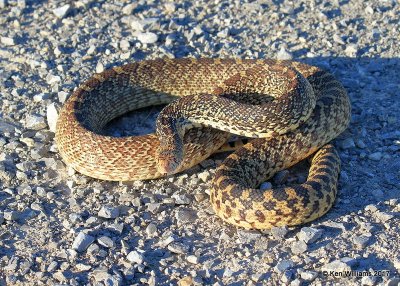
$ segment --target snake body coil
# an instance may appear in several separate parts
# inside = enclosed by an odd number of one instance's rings
[[[141,136],[118,138],[101,135],[101,130],[107,122],[131,110],[153,105],[166,104],[179,97],[207,94],[217,94],[216,90],[242,75],[244,71],[266,71],[292,70],[293,79],[298,72],[305,80],[305,89],[312,89],[315,98],[303,101],[303,91],[299,93],[300,102],[294,95],[282,96],[282,102],[274,108],[272,118],[279,122],[292,111],[296,120],[288,122],[286,128],[276,126],[278,131],[271,131],[266,137],[253,140],[228,157],[218,169],[212,183],[211,202],[216,213],[227,222],[248,228],[268,228],[281,225],[294,225],[310,221],[324,214],[332,206],[336,193],[336,185],[339,169],[339,158],[331,145],[322,147],[347,128],[350,117],[350,103],[344,88],[332,75],[315,67],[296,62],[267,60],[191,59],[146,61],[120,66],[95,75],[79,87],[64,105],[57,123],[56,140],[61,155],[65,162],[81,173],[100,179],[119,181],[160,178],[156,158],[160,142],[154,134]],[[203,127],[190,129],[183,138],[185,157],[174,172],[178,172],[196,164],[217,150],[227,139],[229,133]],[[290,188],[264,190],[254,189],[258,184],[278,171],[289,167],[317,151],[306,183]],[[250,93],[264,93],[270,89],[275,89],[273,81],[262,85],[252,85]],[[226,111],[234,118],[235,110],[227,107]],[[240,102],[240,94],[246,92],[246,85],[236,95]],[[282,105],[288,107],[292,103],[293,107],[282,109]],[[292,86],[286,83],[286,90]],[[249,126],[257,124],[250,121]]]

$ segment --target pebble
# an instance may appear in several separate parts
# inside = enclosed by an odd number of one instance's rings
[[[290,260],[281,260],[276,264],[274,268],[275,272],[280,273],[282,273],[289,269],[293,268],[294,266],[294,262]]]
[[[186,260],[191,263],[194,264],[198,264],[199,262],[199,258],[197,256],[193,255],[190,255],[186,257]]]
[[[271,233],[275,239],[280,240],[284,239],[288,232],[289,231],[287,226],[284,226],[280,227],[272,227],[271,229]]]
[[[142,254],[137,251],[131,251],[127,256],[128,261],[132,262],[130,263],[143,264],[144,260],[144,258],[143,254]]]
[[[272,189],[272,184],[269,182],[263,182],[262,184],[261,182],[260,189],[261,190],[267,190]]]
[[[367,14],[372,14],[370,15],[374,14],[374,11],[372,7],[371,6],[367,6],[364,10]]]
[[[281,47],[281,48],[277,54],[277,59],[280,60],[291,60],[293,57],[294,56],[283,47]]]
[[[353,139],[354,138],[347,138],[343,140],[342,140],[340,144],[341,148],[345,150],[348,149],[353,148],[355,147],[355,143]]]
[[[178,281],[178,286],[193,286],[195,285],[192,277],[190,276],[186,276],[182,278]]]
[[[175,216],[178,224],[185,224],[192,223],[196,221],[198,217],[196,211],[185,209],[179,209]]]
[[[125,15],[131,15],[133,11],[138,5],[138,3],[132,3],[125,5],[122,9],[122,13]]]
[[[46,81],[49,85],[53,85],[61,81],[61,77],[56,75],[54,75],[50,73],[46,76]]]
[[[66,100],[69,94],[67,92],[61,91],[59,93],[58,91],[57,97],[58,95],[58,99],[60,103],[64,103]]]
[[[356,45],[352,44],[347,44],[345,50],[345,52],[346,56],[351,57],[355,57],[358,51],[358,49]]]
[[[95,239],[94,237],[83,232],[79,232],[79,233],[76,237],[72,245],[72,249],[77,250],[75,251],[81,252],[85,251],[94,241]]]
[[[4,214],[2,213],[0,213],[0,225],[3,224],[4,220],[5,222]]]
[[[394,216],[394,215],[384,212],[378,211],[373,214],[374,217],[382,222],[385,222],[393,218]]]
[[[60,7],[58,7],[54,9],[53,8],[53,12],[56,17],[60,19],[64,18],[68,13],[70,10],[71,6],[68,4],[64,5]]]
[[[104,70],[104,65],[100,62],[98,62],[96,66],[96,73],[102,73]]]
[[[371,286],[376,285],[376,284],[378,280],[378,278],[374,276],[365,276],[361,278],[361,285]]]
[[[97,242],[101,245],[107,248],[113,248],[115,246],[114,242],[110,237],[106,236],[102,236],[97,238]]]
[[[118,217],[120,213],[119,210],[119,208],[108,205],[104,205],[106,206],[102,206],[102,207],[98,213],[98,216],[101,217],[109,219],[113,219]]]
[[[261,238],[262,235],[260,231],[256,230],[250,230],[242,229],[238,229],[237,233],[238,235],[239,241],[241,241],[243,243],[247,243],[258,239]]]
[[[152,223],[150,223],[146,228],[146,232],[147,236],[151,237],[155,235],[157,232],[157,228],[156,224]]]
[[[298,232],[297,236],[299,239],[299,240],[303,241],[308,244],[314,243],[317,240],[322,236],[323,232],[322,230],[309,227],[303,227],[299,233]]]
[[[334,271],[341,272],[350,271],[352,270],[350,266],[347,264],[339,260],[335,260],[331,262],[322,266],[321,270],[324,271],[329,271],[327,272]]]
[[[43,116],[35,115],[31,114],[33,115],[27,115],[25,120],[25,124],[28,129],[36,130],[40,130],[46,128],[47,126],[46,122]]]
[[[291,248],[292,253],[296,254],[300,254],[306,252],[307,250],[307,244],[303,241],[297,241],[292,243]]]
[[[211,180],[211,175],[209,171],[204,171],[202,172],[197,175],[199,179],[200,179],[205,183],[209,182],[210,178]]]
[[[371,160],[376,161],[380,161],[382,158],[383,154],[380,152],[375,152],[370,154],[369,153],[368,158]]]
[[[181,194],[175,193],[170,197],[174,199],[176,204],[179,205],[187,205],[191,203],[192,202],[191,198],[187,195],[185,194]]]
[[[318,276],[318,272],[314,271],[309,271],[310,270],[306,271],[301,271],[300,276],[303,279],[310,282],[314,281]]]
[[[155,33],[149,32],[142,32],[144,33],[139,33],[137,34],[137,38],[141,43],[146,44],[153,44],[157,42],[158,38],[158,37]]]
[[[4,211],[3,214],[4,219],[8,221],[17,221],[20,217],[20,213],[16,211]]]
[[[178,254],[184,254],[188,253],[190,247],[188,245],[178,242],[171,242],[168,246],[167,248],[173,253]]]
[[[353,239],[353,243],[359,248],[363,249],[364,248],[368,245],[370,238],[370,237],[363,235],[359,236],[358,236]]]
[[[55,133],[56,129],[56,125],[58,117],[58,112],[54,103],[52,103],[47,106],[47,123],[51,132]]]
[[[7,46],[11,46],[15,45],[15,42],[13,38],[7,37],[1,37],[0,39],[1,43]]]

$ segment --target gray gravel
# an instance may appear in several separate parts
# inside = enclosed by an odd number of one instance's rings
[[[398,285],[400,281],[400,140],[399,59],[400,3],[394,0],[350,1],[179,1],[175,2],[151,1],[54,1],[0,0],[0,285],[178,285]],[[77,173],[62,162],[54,142],[54,133],[57,111],[78,84],[93,74],[115,65],[143,59],[185,56],[297,59],[328,69],[341,80],[349,93],[353,106],[351,127],[336,141],[343,164],[336,204],[327,215],[307,225],[294,228],[276,228],[263,232],[238,229],[224,223],[213,212],[208,201],[209,183],[223,155],[214,156],[189,170],[172,178],[144,182],[114,183],[95,180]],[[121,118],[110,125],[105,132],[119,136],[152,132],[159,108],[153,108]],[[305,175],[303,168],[283,172],[262,187],[304,181]],[[322,271],[348,271],[368,271],[387,270],[385,277],[326,277]]]

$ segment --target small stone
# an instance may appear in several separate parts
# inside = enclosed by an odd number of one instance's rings
[[[47,271],[50,272],[54,272],[54,270],[56,270],[58,266],[58,265],[57,261],[52,261],[47,268]]]
[[[96,73],[100,73],[104,71],[104,65],[100,62],[98,62],[96,66]]]
[[[275,239],[280,240],[284,239],[289,230],[287,226],[283,226],[281,227],[274,227],[271,229],[271,233]]]
[[[395,268],[399,271],[400,271],[400,256],[398,257],[395,259],[394,258],[393,264]]]
[[[353,239],[353,243],[359,248],[365,248],[367,245],[370,239],[369,237],[364,235],[361,235]]]
[[[137,6],[139,4],[135,3],[133,3],[125,5],[122,9],[122,13],[125,15],[131,15],[133,11]]]
[[[382,157],[382,153],[380,152],[375,152],[373,153],[368,155],[368,158],[371,160],[376,161],[380,161]]]
[[[89,270],[93,267],[90,265],[85,264],[81,263],[79,263],[75,265],[76,269],[80,271],[80,272],[84,272]]]
[[[0,226],[5,220],[3,213],[0,213]]]
[[[328,271],[328,272],[332,271],[343,272],[347,271],[351,271],[351,267],[347,264],[339,260],[336,260],[322,266],[322,271]]]
[[[98,214],[99,217],[107,218],[108,219],[113,219],[118,217],[119,215],[119,208],[107,205],[106,206],[102,206]]]
[[[262,184],[261,182],[260,189],[261,190],[267,190],[272,189],[272,184],[269,182],[263,182]]]
[[[178,281],[178,286],[194,286],[194,282],[192,277],[190,276],[186,276],[184,277]]]
[[[60,91],[59,93],[58,91],[57,97],[58,95],[58,99],[60,103],[64,103],[66,100],[68,96],[68,93],[64,91]]]
[[[47,123],[51,132],[55,133],[56,131],[56,125],[58,117],[58,112],[56,108],[55,103],[52,103],[47,106]]]
[[[204,171],[202,172],[197,175],[199,179],[203,181],[205,183],[207,183],[210,179],[211,177],[210,172],[206,171]]]
[[[377,212],[378,211],[378,207],[377,209],[376,205],[370,204],[368,205],[364,208],[365,210],[370,212],[373,213]]]
[[[300,273],[300,277],[305,280],[310,282],[315,280],[318,275],[318,272],[314,271],[303,271]]]
[[[97,238],[98,243],[103,246],[107,248],[113,248],[115,244],[114,244],[113,240],[109,237],[105,236],[100,236],[102,237]]]
[[[4,219],[8,221],[14,221],[18,220],[20,216],[19,212],[15,211],[4,211],[3,214]]]
[[[362,277],[361,281],[361,285],[366,286],[372,286],[376,284],[377,282],[377,277],[373,276],[366,276]]]
[[[13,38],[7,37],[1,37],[0,39],[1,43],[7,46],[10,46],[15,45],[15,42]]]
[[[50,73],[46,76],[46,82],[50,85],[52,85],[61,81],[61,77],[59,76],[54,75]]]
[[[346,46],[345,53],[346,55],[350,57],[352,57],[356,56],[356,55],[358,51],[357,46],[353,44],[349,44]]]
[[[184,224],[191,223],[195,222],[198,217],[196,211],[187,209],[181,209],[176,213],[175,217],[179,225]]]
[[[299,240],[303,241],[308,244],[312,243],[319,239],[322,235],[322,230],[317,229],[309,227],[303,227],[299,233],[298,232],[297,236],[299,239]]]
[[[40,130],[46,128],[47,126],[44,117],[36,115],[27,115],[25,120],[25,124],[28,129],[36,130]]]
[[[362,149],[366,148],[366,145],[363,140],[359,139],[357,139],[355,143],[358,148]]]
[[[55,279],[60,282],[66,282],[67,280],[67,279],[62,271],[58,271],[56,272],[51,276]]]
[[[367,6],[364,10],[367,14],[371,14],[371,16],[374,12],[373,8],[371,6]]]
[[[179,254],[186,254],[189,250],[189,246],[182,243],[177,242],[173,242],[168,245],[168,251],[169,249],[172,253]]]
[[[192,200],[191,200],[189,196],[185,194],[182,194],[174,193],[171,197],[174,199],[176,204],[179,205],[186,205],[190,204]]]
[[[155,33],[149,32],[145,32],[143,33],[139,33],[137,34],[137,38],[141,43],[146,44],[152,44],[157,42],[158,38],[158,37]]]
[[[291,60],[293,57],[294,56],[283,47],[282,46],[277,54],[277,59],[280,60]]]
[[[296,254],[300,254],[305,252],[306,250],[307,252],[307,244],[303,241],[297,241],[292,244],[291,249],[292,253]]]
[[[80,232],[75,239],[72,245],[72,249],[77,250],[75,251],[81,252],[85,251],[89,246],[89,245],[93,243],[95,239],[94,237],[84,233],[85,232]]]
[[[199,262],[199,258],[197,256],[193,255],[190,255],[186,257],[186,260],[191,263],[194,264],[198,264]]]
[[[164,6],[167,13],[171,13],[175,12],[176,8],[175,4],[171,2],[167,3],[165,3]]]
[[[121,50],[125,51],[129,50],[130,46],[130,45],[129,41],[125,40],[124,38],[123,40],[121,40],[119,45],[120,45]]]
[[[142,254],[137,251],[131,251],[127,256],[127,258],[131,263],[142,264],[144,260],[144,258]]]
[[[387,286],[398,286],[400,283],[400,278],[393,278],[389,280],[388,280],[386,284],[384,285]]]
[[[53,12],[56,17],[60,19],[64,18],[68,13],[70,10],[71,6],[69,4],[65,4],[67,5],[64,5],[55,9],[53,9]]]
[[[340,44],[345,45],[345,43],[342,38],[343,37],[338,36],[340,35],[334,34],[333,37],[333,41]]]
[[[284,271],[281,277],[281,281],[286,285],[292,280],[294,275],[293,271],[287,270],[285,271]]]
[[[289,269],[293,267],[294,265],[293,261],[289,260],[280,260],[282,261],[278,262],[274,268],[275,272],[280,273],[282,273]]]
[[[343,140],[340,143],[341,148],[345,150],[347,149],[354,148],[355,146],[354,140],[351,138],[347,138]]]
[[[385,212],[381,212],[379,211],[374,213],[374,217],[381,221],[381,222],[385,222],[393,218],[394,216],[388,213]]]
[[[146,232],[149,237],[150,237],[156,234],[157,232],[157,227],[154,223],[150,223],[146,228]]]
[[[243,243],[248,243],[255,240],[259,239],[262,235],[260,231],[256,230],[250,230],[242,229],[238,229],[238,231],[237,232],[239,241]]]

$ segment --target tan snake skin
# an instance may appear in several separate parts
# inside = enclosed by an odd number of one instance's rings
[[[269,228],[273,226],[301,224],[319,217],[328,211],[335,199],[339,164],[338,157],[332,146],[321,147],[336,137],[347,127],[350,119],[350,105],[348,97],[342,85],[330,74],[315,67],[295,62],[266,60],[192,59],[146,61],[124,65],[95,75],[77,89],[63,107],[57,124],[56,141],[61,155],[65,162],[81,173],[100,179],[119,181],[125,181],[156,178],[162,176],[157,167],[156,154],[159,144],[157,137],[153,134],[143,136],[116,138],[101,135],[101,131],[105,124],[114,118],[132,110],[148,106],[169,103],[177,97],[204,94],[216,94],[219,89],[248,70],[259,70],[280,69],[288,66],[298,71],[308,82],[314,91],[316,102],[305,104],[312,107],[310,112],[301,108],[294,113],[303,112],[298,123],[290,123],[286,131],[269,133],[269,138],[253,140],[228,157],[218,169],[212,185],[211,202],[216,213],[227,222],[248,228]],[[185,153],[182,164],[173,172],[178,172],[196,164],[214,152],[226,141],[227,133],[206,128],[194,128],[187,132],[183,140]],[[298,186],[261,191],[255,187],[278,171],[289,167],[319,150],[314,157],[307,182]],[[232,117],[235,110],[231,110]]]

